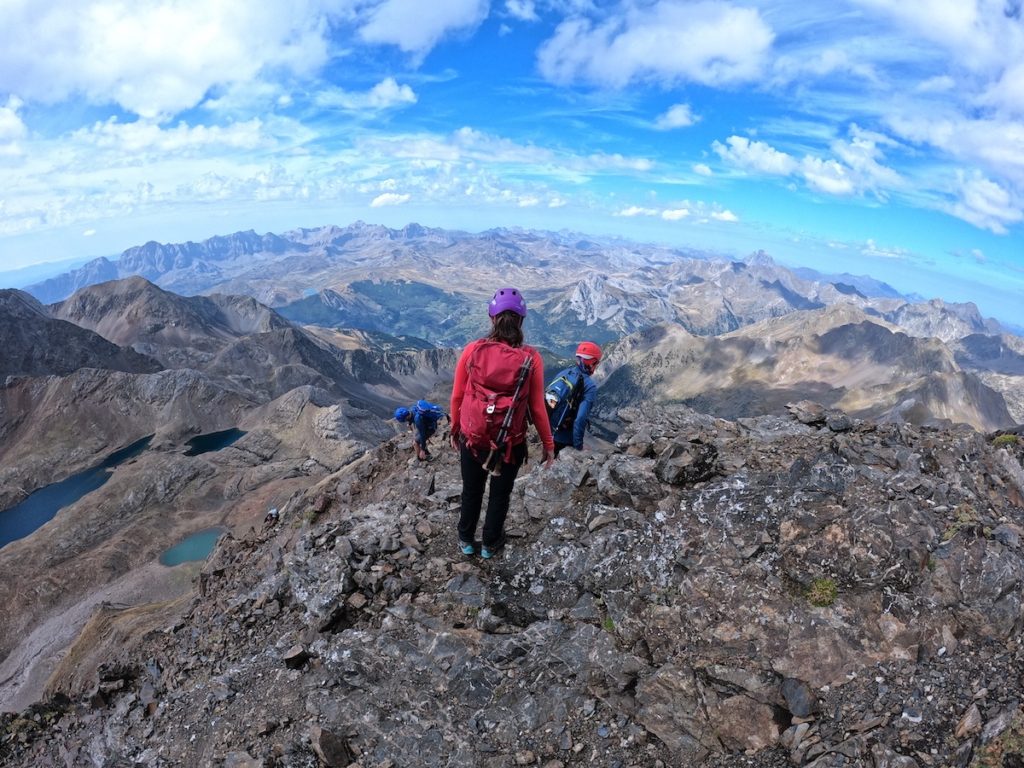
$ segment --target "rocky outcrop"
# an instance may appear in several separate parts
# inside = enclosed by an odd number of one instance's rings
[[[411,459],[408,438],[397,438],[295,495],[259,533],[223,539],[200,575],[192,604],[164,631],[133,637],[85,686],[81,677],[50,681],[58,696],[23,717],[7,716],[0,730],[0,758],[12,766],[102,759],[140,764],[433,766],[437,765],[808,766],[914,766],[1015,764],[1020,759],[1024,602],[1024,446],[1010,436],[993,441],[976,432],[857,421],[829,408],[803,401],[787,414],[724,422],[683,408],[622,410],[623,432],[610,452],[564,452],[550,470],[531,465],[516,484],[505,551],[491,562],[457,555],[454,529],[460,482],[455,458],[446,452],[427,465]]]

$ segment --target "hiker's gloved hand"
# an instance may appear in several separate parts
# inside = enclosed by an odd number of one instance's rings
[[[450,444],[453,449],[457,451],[460,449],[459,441],[457,433],[450,433]]]
[[[550,468],[553,464],[555,459],[555,455],[553,450],[549,450],[545,449],[543,453],[542,461],[544,468]]]

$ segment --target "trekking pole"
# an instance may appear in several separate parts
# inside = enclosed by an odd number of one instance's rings
[[[488,472],[494,476],[500,475],[505,444],[523,385],[532,367],[532,356],[528,355],[520,368],[512,398],[512,402],[507,410],[495,441],[483,465]]]

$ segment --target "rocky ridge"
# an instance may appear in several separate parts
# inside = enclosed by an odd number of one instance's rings
[[[1024,445],[1015,437],[867,422],[807,401],[791,404],[788,415],[723,421],[679,407],[622,410],[623,432],[609,452],[566,452],[550,470],[531,465],[516,484],[506,550],[492,562],[455,555],[454,528],[459,492],[457,463],[447,450],[430,463],[416,463],[407,438],[396,438],[298,492],[261,529],[222,540],[196,581],[196,594],[169,626],[131,633],[140,619],[108,610],[101,620],[126,640],[95,669],[64,667],[50,680],[48,702],[0,721],[0,759],[5,765],[88,764],[278,766],[647,766],[873,766],[879,768],[1014,766],[1024,760],[1024,651],[1018,639],[1024,626]]]

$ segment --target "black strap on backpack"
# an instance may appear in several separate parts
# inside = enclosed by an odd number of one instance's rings
[[[511,403],[505,414],[503,421],[495,440],[487,457],[482,466],[494,476],[500,475],[504,457],[508,432],[511,426],[524,384],[531,370],[533,361],[532,355],[527,355],[519,370]]]

